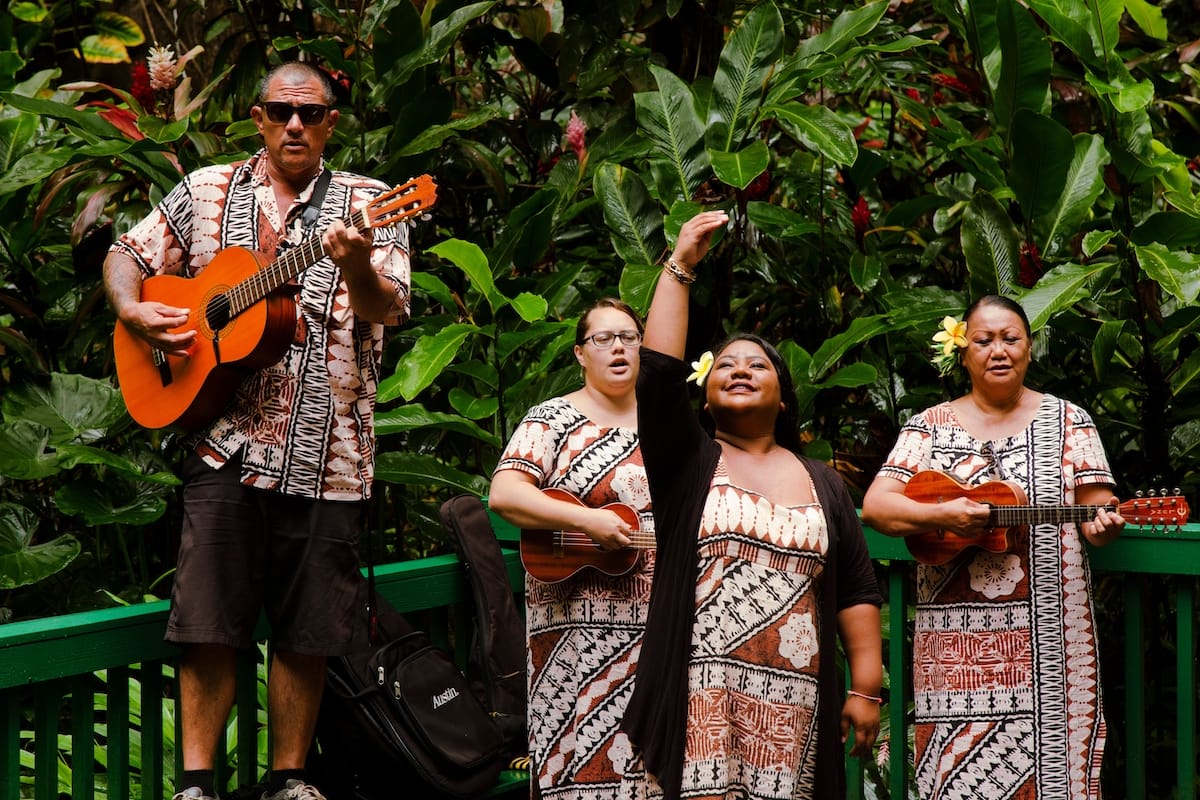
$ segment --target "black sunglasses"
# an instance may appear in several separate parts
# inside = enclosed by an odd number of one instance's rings
[[[281,102],[262,102],[258,104],[264,109],[267,117],[272,123],[285,124],[291,120],[293,114],[298,114],[302,123],[306,125],[315,125],[321,123],[325,118],[327,111],[332,107],[321,104],[305,104],[297,106]]]

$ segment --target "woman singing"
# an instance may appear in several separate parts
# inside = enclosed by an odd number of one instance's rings
[[[510,439],[493,476],[488,505],[520,528],[580,532],[604,550],[618,550],[654,532],[650,500],[639,444],[635,391],[643,326],[635,312],[620,300],[604,299],[584,314],[578,323],[574,353],[583,371],[584,386],[573,393],[543,402],[529,411]],[[547,800],[617,800],[629,759],[627,740],[617,731],[632,689],[642,641],[654,561],[653,549],[641,551],[629,572],[615,576],[586,568],[561,581],[545,582],[527,575],[526,592],[529,675],[528,706],[532,793]],[[638,533],[624,517],[602,507],[616,501],[634,508],[639,518]],[[582,502],[576,503],[547,496],[541,490],[548,487],[564,490]]]
[[[1027,525],[1000,554],[969,546],[946,564],[918,566],[914,652],[914,689],[916,708],[916,777],[921,797],[930,800],[969,797],[985,800],[1081,800],[1097,798],[1105,731],[1101,705],[1097,639],[1084,540],[1099,546],[1115,540],[1126,523],[1115,511],[1101,508],[1089,522]],[[892,452],[864,497],[862,520],[883,532],[897,537],[942,529],[975,538],[986,531],[992,507],[962,496],[928,504],[904,495],[906,484],[919,472],[936,469],[970,485],[1006,480],[1022,488],[1030,505],[1106,505],[1113,501],[1113,477],[1093,420],[1081,407],[1025,386],[1025,376],[1031,361],[1031,329],[1024,310],[1010,299],[985,295],[967,309],[963,334],[950,331],[971,384],[967,394],[919,413],[905,425]]]
[[[843,744],[853,726],[853,753],[868,754],[878,731],[881,675],[880,597],[854,506],[837,472],[801,454],[791,376],[775,348],[756,336],[738,333],[713,350],[712,371],[694,377],[701,382],[703,421],[694,413],[687,390],[688,368],[683,360],[688,324],[688,287],[716,229],[727,223],[725,212],[703,212],[683,225],[673,255],[657,285],[648,318],[638,389],[639,428],[656,521],[658,560],[642,658],[624,727],[644,762],[646,795],[657,798],[840,798],[844,773]],[[849,692],[841,692],[835,637],[840,632],[850,674]]]

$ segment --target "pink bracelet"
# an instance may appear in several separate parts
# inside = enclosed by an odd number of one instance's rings
[[[884,703],[882,697],[864,693],[852,689],[847,691],[847,695],[854,696],[880,704]]]

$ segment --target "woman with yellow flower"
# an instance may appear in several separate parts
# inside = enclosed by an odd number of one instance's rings
[[[643,550],[626,573],[614,576],[594,569],[581,569],[563,580],[545,581],[527,575],[525,592],[528,656],[528,730],[532,795],[547,800],[598,800],[619,797],[627,764],[625,738],[617,729],[632,688],[642,642],[654,562],[654,550]],[[583,386],[568,394],[546,400],[529,410],[510,438],[494,474],[489,495],[490,508],[520,528],[580,532],[607,551],[629,546],[634,527],[606,505],[620,501],[638,513],[640,531],[653,532],[653,518],[639,443],[635,388],[643,323],[631,307],[616,298],[604,298],[583,314],[577,326],[574,354],[583,372]],[[566,491],[581,502],[575,503],[542,493],[547,487]]]
[[[729,220],[724,211],[703,212],[685,223],[655,291],[645,333],[638,398],[642,451],[655,513],[658,548],[654,583],[637,681],[623,724],[647,774],[645,787],[631,796],[707,798],[840,798],[843,790],[843,743],[851,736],[855,755],[867,755],[878,732],[881,676],[880,597],[855,508],[838,474],[822,463],[801,456],[791,375],[774,347],[752,334],[736,334],[695,363],[692,378],[702,387],[702,415],[696,415],[687,391],[688,369],[684,356],[693,271],[709,249],[713,234]],[[841,692],[835,638],[840,631],[850,671],[849,692]]]
[[[986,800],[1085,800],[1099,797],[1099,774],[1105,736],[1098,677],[1099,661],[1085,540],[1097,546],[1112,542],[1125,523],[1116,512],[1102,509],[1091,522],[1032,525],[1011,537],[1009,552],[996,553],[969,546],[945,565],[918,565],[914,661],[916,720],[916,781],[923,800],[971,797]],[[961,495],[927,503],[905,496],[905,487],[917,472],[937,469],[970,486],[1002,479],[1019,485],[1032,505],[1106,505],[1113,501],[1114,479],[1093,421],[1084,409],[1024,385],[1031,358],[1031,328],[1024,310],[1010,299],[994,295],[980,298],[968,309],[961,323],[947,317],[935,338],[939,359],[963,364],[971,384],[967,394],[917,414],[905,424],[896,445],[863,499],[862,520],[885,533],[899,537],[941,529],[976,538],[988,528],[991,507]]]

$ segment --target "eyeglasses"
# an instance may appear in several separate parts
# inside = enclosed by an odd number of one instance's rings
[[[583,339],[583,343],[590,341],[598,349],[609,349],[618,337],[624,346],[635,346],[641,343],[642,335],[636,331],[624,331],[617,333],[606,331],[602,331],[593,334]]]
[[[294,114],[298,114],[302,123],[307,126],[321,123],[325,119],[327,111],[332,107],[321,104],[305,104],[297,106],[281,102],[262,102],[258,104],[263,108],[269,121],[278,124],[285,124],[289,122]]]

